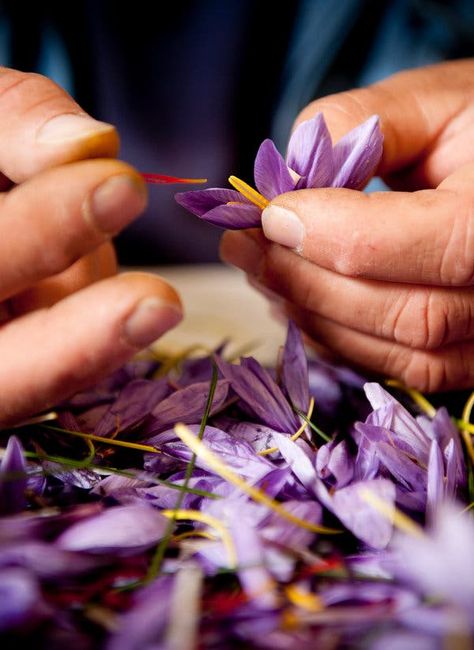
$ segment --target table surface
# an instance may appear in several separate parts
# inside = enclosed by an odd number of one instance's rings
[[[196,344],[214,348],[225,340],[229,341],[227,349],[228,354],[241,353],[254,356],[265,364],[275,364],[279,348],[284,342],[286,330],[283,324],[273,319],[270,314],[268,302],[248,284],[244,274],[237,270],[221,264],[199,265],[155,267],[145,269],[164,278],[174,286],[181,295],[185,312],[185,316],[182,323],[162,337],[153,347],[160,353],[176,354]]]

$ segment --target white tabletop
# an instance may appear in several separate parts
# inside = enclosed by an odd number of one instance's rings
[[[265,364],[275,364],[279,348],[284,342],[286,331],[285,327],[270,316],[268,302],[247,283],[245,276],[241,271],[219,264],[214,265],[198,265],[155,267],[146,270],[161,276],[173,285],[181,295],[185,312],[185,317],[182,323],[159,340],[154,346],[157,351],[172,354],[178,353],[189,347],[198,344],[212,349],[225,340],[229,339],[228,354],[240,353],[253,355]]]

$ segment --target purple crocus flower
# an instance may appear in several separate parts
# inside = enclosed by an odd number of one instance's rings
[[[374,173],[382,154],[383,137],[379,127],[379,118],[375,115],[345,135],[334,147],[323,116],[320,112],[313,118],[300,124],[293,133],[289,141],[286,160],[280,154],[271,139],[267,139],[261,144],[255,159],[254,172],[256,191],[241,180],[231,176],[228,181],[237,189],[212,188],[175,194],[176,201],[195,215],[215,225],[229,229],[240,229],[260,226],[262,211],[271,200],[283,193],[306,188],[339,187],[360,190]]]
[[[458,434],[445,409],[440,409],[431,421],[424,417],[415,418],[392,396],[377,383],[367,383],[364,388],[367,396],[374,410],[369,415],[364,423],[355,423],[354,435],[358,444],[358,452],[355,462],[355,477],[366,479],[389,475],[395,483],[397,490],[397,501],[399,505],[417,511],[424,511],[428,501],[430,509],[437,505],[444,497],[453,496],[462,491],[465,481],[465,474]]]
[[[0,512],[3,514],[10,514],[21,512],[26,505],[25,490],[27,485],[26,464],[23,454],[23,449],[19,439],[15,436],[10,436],[7,445],[4,456],[0,464]]]

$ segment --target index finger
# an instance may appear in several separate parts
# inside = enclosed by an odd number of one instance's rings
[[[118,136],[113,126],[93,119],[61,88],[51,80],[38,74],[27,73],[0,67],[0,171],[12,181],[19,183],[45,169],[62,164],[88,158],[113,157],[117,155],[119,144]]]

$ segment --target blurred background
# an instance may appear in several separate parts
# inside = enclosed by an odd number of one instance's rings
[[[399,70],[451,58],[472,56],[474,48],[474,2],[470,0],[307,0],[277,3],[264,0],[186,0],[122,3],[109,0],[65,2],[46,0],[33,3],[12,0],[0,2],[0,64],[48,75],[69,91],[82,106],[96,118],[116,124],[122,138],[121,157],[143,171],[190,177],[207,177],[209,186],[226,186],[230,173],[252,183],[254,156],[263,138],[272,136],[282,153],[297,112],[313,98],[375,81]],[[180,186],[151,186],[148,212],[116,239],[119,261],[123,265],[146,266],[217,262],[220,232],[185,212],[172,198]]]

